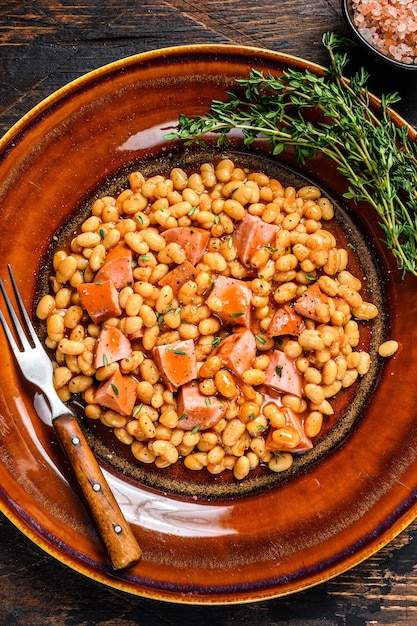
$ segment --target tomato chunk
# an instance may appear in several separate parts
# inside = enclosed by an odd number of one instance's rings
[[[223,339],[213,353],[222,359],[224,366],[239,376],[252,366],[252,362],[256,356],[256,342],[253,333],[248,329],[239,329]]]
[[[266,246],[275,244],[275,238],[279,230],[279,226],[264,222],[260,217],[252,215],[247,212],[244,218],[239,224],[233,237],[233,242],[236,247],[239,260],[246,265],[250,265],[250,260],[256,251]]]
[[[272,337],[283,335],[287,335],[298,336],[305,328],[305,324],[301,315],[297,314],[291,306],[283,305],[277,309],[270,323],[266,332],[266,335]]]
[[[130,376],[122,375],[118,369],[111,378],[104,381],[100,384],[94,395],[94,402],[104,407],[111,409],[124,416],[130,416],[136,401],[136,392],[137,382]]]
[[[188,280],[194,281],[198,273],[194,266],[187,260],[180,265],[179,265],[169,272],[157,283],[161,286],[167,285],[171,286],[174,294],[176,295],[183,284],[184,285]]]
[[[196,265],[200,261],[206,250],[208,240],[210,236],[210,232],[204,229],[189,227],[176,227],[171,229],[168,229],[161,233],[167,243],[174,242],[179,244],[184,250],[188,260],[192,265]]]
[[[270,356],[270,362],[265,372],[266,376],[265,385],[270,387],[278,391],[302,397],[303,382],[303,378],[296,368],[293,359],[285,355],[285,353],[279,350],[273,350]]]
[[[296,313],[298,313],[304,317],[311,319],[317,322],[323,322],[322,317],[318,315],[317,308],[319,305],[328,303],[328,296],[322,292],[318,284],[314,283],[306,289],[306,291],[294,302],[294,309]]]
[[[92,283],[83,283],[77,286],[77,290],[79,295],[82,307],[85,309],[93,321],[98,324],[111,317],[115,317],[120,315],[122,311],[119,302],[119,295],[117,290],[111,280],[103,280],[105,281]]]
[[[177,400],[177,412],[180,417],[178,427],[187,430],[192,430],[198,426],[201,430],[207,429],[217,424],[224,415],[227,409],[227,404],[212,396],[206,396],[201,393],[197,381],[194,381],[182,386],[178,393]]]
[[[108,325],[104,325],[101,330],[95,345],[94,367],[98,368],[106,365],[129,357],[132,352],[131,344],[128,338],[116,327]]]
[[[133,283],[132,254],[131,248],[124,243],[120,243],[113,247],[107,255],[102,266],[98,271],[95,277],[96,282],[111,280],[116,288],[116,289],[120,289],[128,285]]]
[[[208,307],[225,322],[235,326],[241,326],[250,327],[251,321],[251,304],[252,292],[245,282],[240,280],[220,275],[216,277],[214,287],[210,295],[206,301]]]
[[[152,351],[152,355],[157,365],[162,377],[170,391],[175,391],[182,385],[192,380],[197,378],[197,365],[194,342],[191,340],[180,340],[172,343],[154,347]]]
[[[274,432],[281,430],[271,427],[270,427],[267,435],[266,444],[266,448],[270,450],[289,451],[293,453],[304,452],[311,449],[313,445],[310,438],[305,433],[301,419],[288,407],[280,407],[280,411],[285,415],[285,426],[288,426],[295,430],[298,436],[299,441],[296,447],[288,447],[284,437],[281,443],[278,437],[274,438]]]

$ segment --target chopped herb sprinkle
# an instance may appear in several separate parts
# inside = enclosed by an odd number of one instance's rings
[[[142,403],[135,407],[135,408],[133,412],[133,416],[139,415],[138,414],[141,410],[143,406],[143,403]]]
[[[265,247],[263,248],[271,254],[275,253],[278,249],[268,244],[268,245],[263,246]]]

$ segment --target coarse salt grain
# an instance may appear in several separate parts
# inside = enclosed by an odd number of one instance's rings
[[[383,54],[396,60],[409,65],[417,65],[417,11],[416,0],[352,0],[352,6],[354,14],[353,21],[359,32],[370,44]]]

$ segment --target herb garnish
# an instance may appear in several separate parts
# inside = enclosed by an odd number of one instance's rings
[[[265,244],[267,245],[264,245],[264,249],[271,254],[275,254],[273,253],[277,252],[278,248],[274,247],[269,244]]]
[[[375,209],[380,218],[380,225],[384,232],[386,245],[395,257],[404,275],[407,271],[417,276],[417,147],[410,136],[407,125],[397,126],[390,117],[389,107],[401,99],[397,93],[381,96],[380,112],[376,113],[371,103],[366,85],[369,75],[363,68],[348,81],[343,75],[349,56],[339,50],[348,40],[333,33],[324,33],[322,41],[330,56],[330,66],[324,76],[317,75],[308,70],[286,69],[278,76],[252,69],[248,78],[236,80],[241,91],[227,93],[229,101],[213,100],[208,114],[190,119],[184,115],[180,116],[178,131],[167,134],[166,139],[183,139],[187,145],[197,142],[201,144],[203,136],[208,132],[218,134],[217,146],[223,146],[228,140],[228,134],[233,128],[242,131],[244,145],[249,146],[261,139],[268,140],[273,154],[278,155],[287,147],[292,146],[297,159],[302,164],[319,152],[334,162],[339,172],[347,179],[347,191],[343,196],[356,202],[366,201]],[[324,117],[317,119],[317,111],[321,111]]]

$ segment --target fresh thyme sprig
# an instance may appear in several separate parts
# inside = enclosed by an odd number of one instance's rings
[[[391,250],[404,274],[408,271],[417,276],[417,146],[409,139],[407,126],[397,126],[391,118],[389,107],[400,99],[397,93],[382,96],[380,110],[376,113],[371,106],[366,84],[369,76],[363,68],[348,81],[343,75],[348,59],[340,50],[346,41],[333,33],[323,35],[323,43],[330,56],[329,68],[324,76],[317,75],[308,70],[285,69],[280,76],[252,69],[247,79],[237,79],[240,90],[229,92],[227,101],[213,100],[207,115],[190,118],[180,115],[178,130],[167,135],[167,139],[183,139],[186,145],[204,142],[204,137],[208,132],[218,134],[217,145],[222,146],[228,142],[228,135],[232,129],[240,129],[245,146],[263,139],[268,141],[273,155],[279,155],[287,146],[292,146],[297,160],[302,164],[319,152],[334,162],[347,181],[348,188],[344,196],[356,202],[366,201],[378,212],[387,247]],[[317,110],[323,113],[318,119]]]

